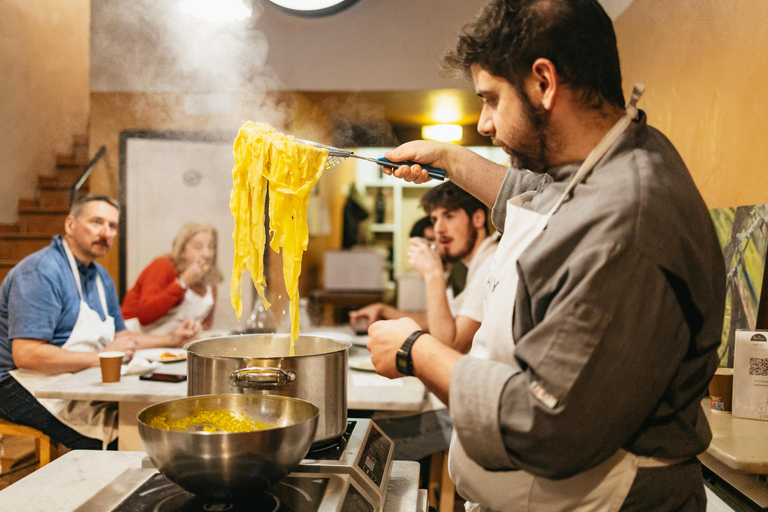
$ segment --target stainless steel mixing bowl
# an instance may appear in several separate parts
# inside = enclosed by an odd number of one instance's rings
[[[146,408],[138,414],[139,432],[148,456],[153,463],[167,478],[193,494],[216,499],[227,499],[250,496],[263,491],[290,473],[308,452],[317,428],[319,413],[318,407],[302,399],[269,395],[239,394],[198,396],[166,401]],[[169,421],[181,419],[191,415],[198,410],[225,410],[243,413],[253,420],[277,425],[270,429],[248,432],[219,432],[166,430],[151,427],[150,422],[158,415],[166,414]]]

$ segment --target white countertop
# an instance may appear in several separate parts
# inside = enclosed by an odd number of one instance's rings
[[[118,383],[102,384],[99,367],[95,367],[58,379],[53,383],[38,388],[34,395],[39,398],[58,398],[76,400],[96,400],[105,401],[155,403],[187,396],[187,382],[174,383],[139,380],[138,375],[123,376]],[[395,411],[419,411],[424,403],[425,395],[425,387],[418,379],[411,377],[391,380],[371,372],[350,369],[348,377],[348,408],[354,410]],[[186,362],[162,363],[155,371],[163,373],[175,373],[186,374],[187,368]],[[367,353],[367,349],[354,345],[350,351],[350,358],[359,358],[361,354]]]
[[[77,450],[68,453],[0,492],[0,512],[72,512],[127,469],[141,467],[141,463],[146,454],[141,452],[91,451]],[[384,512],[412,512],[417,501],[419,473],[419,464],[415,462],[397,461],[393,464],[389,485],[390,491],[384,507]]]
[[[706,452],[732,469],[746,473],[759,474],[768,474],[768,421],[739,418],[734,418],[731,412],[712,411],[708,397],[701,402],[712,431],[713,438]]]

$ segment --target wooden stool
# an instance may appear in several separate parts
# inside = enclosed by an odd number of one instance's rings
[[[436,508],[440,512],[453,512],[455,500],[455,487],[449,476],[448,465],[448,450],[433,454],[430,463],[430,476],[428,488],[428,497],[429,505]]]
[[[35,451],[38,458],[38,469],[51,462],[51,442],[49,437],[38,430],[31,427],[16,424],[0,419],[0,435],[5,435],[31,437],[35,438]]]

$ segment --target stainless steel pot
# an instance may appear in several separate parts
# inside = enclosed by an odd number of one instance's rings
[[[188,396],[235,393],[277,395],[299,398],[319,406],[320,416],[314,442],[317,445],[340,436],[346,428],[347,418],[347,367],[349,343],[322,337],[300,335],[295,342],[295,354],[290,356],[290,340],[288,335],[276,334],[252,334],[248,335],[218,337],[194,341],[186,345],[188,370]]]
[[[193,494],[219,499],[237,498],[257,494],[283,478],[296,467],[309,450],[317,425],[319,410],[315,405],[299,399],[275,396],[242,395],[215,395],[172,400],[153,405],[141,411],[138,416],[139,433],[150,460],[167,478]],[[168,430],[150,427],[151,420],[160,415],[166,415],[167,420],[172,421],[190,416],[197,410],[224,410],[242,413],[255,420],[278,426],[266,430],[247,432],[219,432]]]

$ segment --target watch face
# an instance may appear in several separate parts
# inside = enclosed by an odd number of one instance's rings
[[[396,369],[401,373],[405,375],[411,375],[411,371],[410,366],[408,360],[408,356],[403,350],[399,350],[396,354]]]
[[[317,17],[330,15],[345,9],[355,3],[358,0],[268,0],[282,10],[291,14],[308,17]]]

